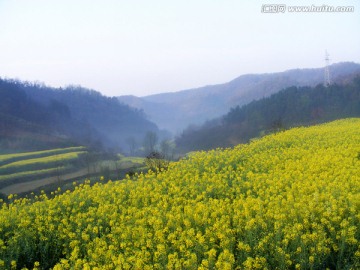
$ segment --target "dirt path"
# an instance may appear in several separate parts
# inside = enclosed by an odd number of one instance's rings
[[[3,189],[0,189],[0,192],[6,195],[13,194],[17,194],[28,191],[33,190],[46,185],[57,183],[75,178],[87,176],[88,172],[88,170],[87,169],[83,169],[78,171],[66,174],[59,177],[58,176],[48,177],[41,180],[38,180],[27,182],[16,184],[4,187]]]

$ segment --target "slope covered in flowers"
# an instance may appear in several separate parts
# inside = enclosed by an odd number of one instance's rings
[[[20,268],[89,269],[324,269],[360,269],[360,119],[348,119],[308,128],[297,128],[270,136],[230,149],[195,153],[186,159],[170,165],[169,171],[156,174],[150,173],[131,179],[92,186],[82,184],[74,191],[48,199],[44,194],[35,202],[19,200],[3,205],[0,211],[0,269]]]

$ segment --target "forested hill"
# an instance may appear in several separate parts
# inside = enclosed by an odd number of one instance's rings
[[[227,113],[230,108],[238,105],[242,106],[254,100],[258,100],[276,93],[282,89],[292,86],[314,86],[323,82],[324,74],[324,68],[311,68],[309,69],[293,69],[282,72],[262,74],[248,74],[242,75],[229,82],[216,85],[210,85],[194,89],[159,94],[142,97],[128,96],[124,96],[118,97],[121,101],[134,107],[143,109],[146,114],[149,115],[150,120],[155,122],[159,127],[171,131],[175,134],[180,132],[191,124],[200,125],[207,120],[219,117]],[[336,82],[352,74],[360,72],[360,64],[349,62],[335,63],[330,66],[331,79]]]
[[[127,147],[125,142],[128,137],[141,138],[149,131],[159,132],[157,126],[146,119],[142,111],[131,108],[119,102],[117,98],[106,97],[95,91],[79,87],[68,87],[64,89],[57,89],[34,83],[0,79],[0,148],[4,151],[29,150],[41,149],[58,146],[66,146],[79,144],[97,147],[113,148],[117,149]]]
[[[204,150],[219,147],[226,147],[246,142],[250,139],[258,136],[296,126],[305,125],[310,125],[347,117],[360,117],[360,75],[350,80],[344,77],[342,84],[336,84],[326,87],[319,85],[315,87],[290,87],[268,97],[248,104],[241,107],[239,106],[231,109],[225,116],[208,122],[200,127],[187,129],[177,138],[176,143],[179,148],[184,152],[196,150]]]

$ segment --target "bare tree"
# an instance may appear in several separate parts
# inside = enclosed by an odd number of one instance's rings
[[[128,137],[126,140],[127,145],[128,143],[129,148],[129,152],[132,157],[133,155],[134,157],[135,153],[137,147],[137,143],[135,138],[133,137]]]
[[[172,160],[174,157],[175,143],[170,140],[166,140],[166,139],[161,141],[160,146],[161,153],[162,153],[165,159]]]
[[[155,151],[155,147],[158,141],[158,137],[156,133],[151,131],[147,132],[144,138],[143,145],[145,153],[145,155],[149,155],[151,153]]]

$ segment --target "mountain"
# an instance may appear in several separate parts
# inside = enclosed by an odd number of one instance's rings
[[[351,75],[350,78],[343,78],[340,84],[334,84],[327,87],[320,85],[313,87],[300,87],[292,86],[270,96],[257,100],[245,105],[232,108],[226,115],[208,122],[200,127],[186,129],[176,140],[176,144],[182,152],[213,149],[219,147],[227,147],[246,142],[255,137],[258,137],[269,133],[281,131],[295,126],[310,125],[326,122],[342,118],[353,117],[360,117],[360,71],[357,77]]]
[[[315,86],[323,82],[324,74],[324,68],[316,68],[312,69],[295,69],[277,73],[261,74],[253,74],[243,75],[227,83],[222,84],[205,86],[200,88],[185,90],[177,92],[159,94],[142,97],[128,96],[122,96],[118,97],[120,101],[133,107],[144,110],[150,120],[154,122],[161,128],[166,129],[174,133],[178,133],[191,124],[199,125],[210,119],[218,117],[228,112],[230,108],[239,105],[243,105],[270,95],[290,86]],[[360,64],[346,62],[330,65],[330,71],[331,77],[336,81],[347,75],[360,71]]]
[[[130,137],[141,141],[147,132],[151,131],[159,134],[160,132],[156,125],[145,118],[143,112],[123,104],[116,98],[105,97],[98,92],[80,87],[71,86],[64,89],[58,89],[32,83],[0,79],[0,147],[1,151],[35,150],[53,147],[61,147],[80,144],[94,147],[111,148],[117,150],[127,148],[126,140]]]

